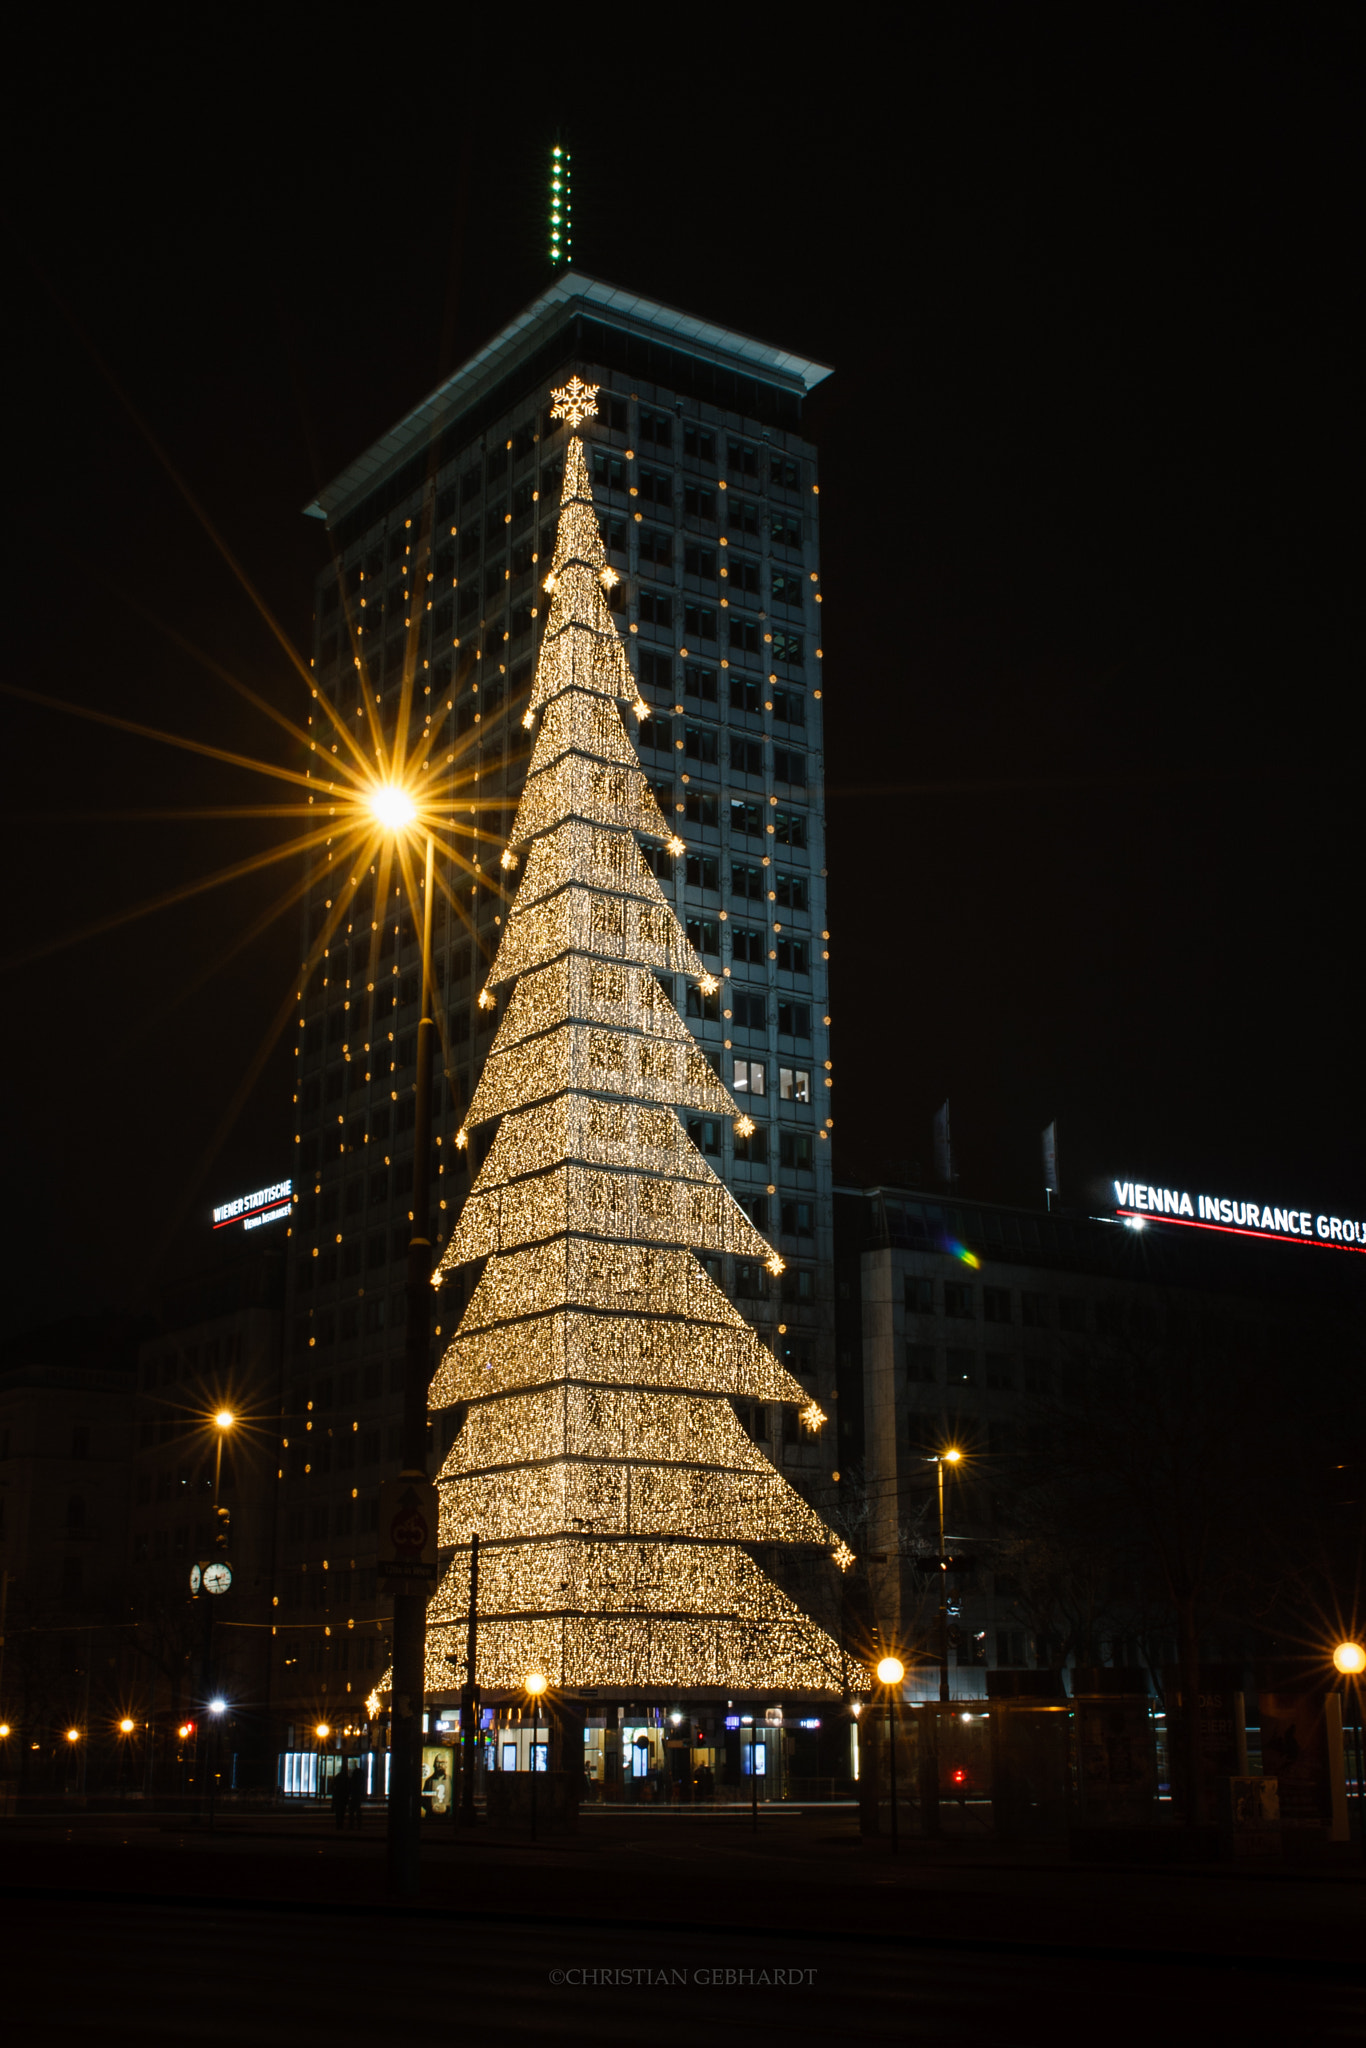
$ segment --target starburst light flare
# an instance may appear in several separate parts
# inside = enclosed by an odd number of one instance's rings
[[[478,1684],[516,1693],[530,1669],[573,1689],[759,1687],[830,1696],[857,1677],[831,1636],[768,1577],[744,1546],[787,1544],[843,1569],[849,1554],[740,1424],[735,1401],[797,1407],[809,1433],[825,1420],[806,1388],[768,1351],[700,1264],[698,1251],[741,1258],[777,1277],[784,1264],[689,1137],[679,1112],[706,1113],[753,1132],[675,1005],[675,975],[717,991],[637,842],[637,834],[682,851],[641,769],[618,706],[639,704],[637,685],[604,593],[605,557],[581,438],[567,447],[548,610],[531,699],[538,730],[509,846],[520,855],[520,878],[480,1000],[499,1007],[498,1027],[458,1139],[498,1118],[435,1278],[478,1259],[484,1268],[430,1389],[433,1407],[457,1406],[461,1425],[440,1474],[441,1539],[456,1555],[428,1615],[427,1685],[448,1694],[464,1653],[471,1533],[480,1534]],[[596,389],[575,378],[554,393],[555,413],[576,428],[596,412]]]

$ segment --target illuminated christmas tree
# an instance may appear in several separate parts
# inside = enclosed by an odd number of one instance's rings
[[[579,434],[568,445],[546,623],[528,721],[540,723],[505,865],[526,864],[481,1004],[514,982],[463,1129],[501,1118],[436,1276],[481,1258],[486,1264],[431,1388],[432,1408],[460,1407],[465,1418],[440,1475],[441,1539],[456,1555],[428,1615],[427,1685],[445,1693],[463,1666],[471,1532],[480,1535],[478,1680],[485,1689],[518,1688],[533,1669],[562,1686],[610,1691],[687,1687],[839,1692],[847,1677],[839,1646],[756,1564],[748,1546],[817,1546],[844,1568],[852,1556],[743,1431],[731,1401],[798,1404],[809,1429],[825,1418],[717,1288],[696,1252],[762,1261],[775,1276],[783,1264],[689,1138],[679,1111],[744,1120],[666,992],[679,973],[717,992],[637,843],[637,833],[682,851],[642,772],[616,700],[647,716],[605,596],[611,584]],[[595,388],[575,380],[552,396],[573,430],[596,412]]]

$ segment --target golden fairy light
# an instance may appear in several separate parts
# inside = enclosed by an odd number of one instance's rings
[[[698,1251],[739,1256],[776,1278],[784,1264],[689,1137],[682,1112],[707,1113],[754,1131],[692,1036],[662,978],[682,974],[713,996],[717,990],[636,842],[639,834],[678,847],[633,751],[618,705],[644,709],[603,591],[605,560],[580,438],[567,449],[547,620],[531,696],[538,737],[509,843],[521,853],[521,877],[480,1002],[511,988],[456,1145],[483,1123],[498,1122],[433,1280],[478,1260],[483,1269],[429,1391],[432,1408],[458,1408],[463,1421],[439,1476],[441,1538],[456,1554],[429,1612],[426,1677],[433,1693],[448,1693],[464,1648],[471,1532],[480,1534],[478,1681],[489,1688],[519,1688],[530,1669],[572,1688],[742,1685],[836,1694],[856,1676],[834,1639],[767,1576],[742,1545],[800,1545],[844,1569],[850,1554],[741,1426],[734,1402],[795,1406],[809,1432],[826,1420],[799,1381],[775,1358],[704,1270]],[[574,380],[553,396],[574,427],[593,415],[595,392]]]

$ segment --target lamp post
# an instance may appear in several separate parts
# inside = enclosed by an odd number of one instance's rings
[[[750,1714],[750,1759],[752,1832],[757,1832],[758,1806],[756,1741],[757,1727],[757,1711]]]
[[[530,1756],[531,1770],[531,1837],[534,1843],[537,1835],[537,1740],[539,1724],[539,1702],[547,1687],[547,1680],[541,1673],[528,1674],[525,1680],[525,1688],[533,1703],[533,1737]]]
[[[407,1261],[404,1395],[400,1478],[427,1481],[427,1405],[430,1371],[430,1289],[431,1075],[433,1036],[432,912],[434,885],[434,839],[425,833],[425,885],[422,909],[421,1002],[417,1037],[412,1209],[413,1222]],[[388,1875],[392,1890],[411,1897],[418,1890],[421,1805],[422,1728],[425,1688],[426,1594],[421,1588],[394,1593],[390,1781],[388,1815]],[[387,783],[370,792],[370,809],[381,828],[398,838],[417,823],[417,806],[406,788]]]
[[[889,1749],[889,1786],[891,1810],[891,1845],[893,1854],[898,1853],[898,1826],[894,1705],[896,1690],[904,1680],[905,1670],[900,1660],[890,1654],[881,1660],[876,1669],[878,1680],[886,1688]]]
[[[939,1602],[938,1629],[939,1672],[939,1698],[941,1703],[949,1703],[947,1594],[946,1575],[944,1502],[944,1466],[960,1463],[963,1453],[955,1447],[950,1447],[932,1457],[937,1469]]]
[[[1342,1677],[1350,1681],[1356,1704],[1356,1776],[1360,1855],[1366,1860],[1366,1781],[1366,1731],[1363,1727],[1361,1676],[1366,1669],[1366,1647],[1351,1639],[1336,1644],[1333,1653],[1334,1667]]]
[[[218,1716],[223,1708],[213,1708],[210,1703],[214,1682],[213,1655],[214,1603],[216,1596],[211,1582],[201,1579],[198,1596],[205,1601],[201,1678],[201,1699],[211,1712],[212,1737],[205,1745],[205,1767],[207,1779],[207,1808],[209,1827],[212,1833],[214,1822],[214,1785],[218,1740]],[[225,1555],[227,1542],[226,1511],[220,1509],[221,1475],[224,1439],[235,1423],[235,1414],[225,1407],[216,1412],[212,1420],[216,1432],[213,1495],[213,1519],[215,1530],[215,1548]]]

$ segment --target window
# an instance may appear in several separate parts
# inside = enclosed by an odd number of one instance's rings
[[[465,472],[461,480],[460,493],[462,506],[478,496],[481,488],[481,473],[477,465]]]
[[[810,1039],[810,1007],[806,1004],[783,1000],[778,1003],[778,1030],[780,1035],[803,1039]]]
[[[771,485],[782,489],[795,490],[800,489],[800,468],[797,459],[787,454],[770,453],[769,478]]]
[[[593,480],[596,485],[619,489],[626,488],[626,465],[623,456],[618,452],[596,445],[592,449]]]
[[[778,871],[775,876],[775,890],[776,900],[779,905],[804,912],[808,906],[808,886],[805,876],[793,875]]]
[[[736,675],[730,678],[730,704],[732,709],[759,714],[763,707],[762,685],[756,680]]]
[[[684,508],[686,516],[714,522],[716,518],[716,491],[711,487],[685,481],[684,492]]]
[[[687,724],[684,728],[684,748],[685,758],[714,766],[718,761],[718,736],[714,728]]]
[[[774,836],[778,844],[804,849],[807,843],[805,813],[777,809],[774,816]]]
[[[762,837],[764,832],[763,813],[760,804],[733,800],[730,805],[730,824],[732,835]]]
[[[731,491],[727,496],[727,522],[731,531],[758,537],[760,530],[761,509],[757,501],[745,498]]]
[[[778,969],[782,971],[804,976],[808,974],[808,945],[805,940],[793,939],[780,936],[776,948]]]
[[[1063,1331],[1076,1334],[1084,1333],[1086,1329],[1086,1305],[1084,1299],[1064,1296],[1058,1300],[1059,1326]]]
[[[789,569],[779,569],[775,567],[771,572],[771,589],[772,601],[789,609],[799,609],[804,605],[805,591],[801,572]]]
[[[719,989],[706,993],[695,983],[690,983],[687,989],[685,1011],[687,1016],[718,1021],[720,1016],[720,1004]]]
[[[672,695],[672,661],[670,657],[652,650],[641,648],[639,656],[639,671],[641,682],[650,684]]]
[[[638,473],[638,494],[643,502],[655,504],[673,509],[673,475],[671,471],[660,471],[640,466]]]
[[[734,1157],[738,1161],[764,1165],[768,1158],[768,1134],[766,1126],[757,1123],[754,1131],[747,1136],[736,1133],[734,1141]]]
[[[760,649],[759,622],[732,615],[728,622],[728,642],[732,651],[758,653]]]
[[[975,1384],[977,1367],[976,1353],[972,1350],[950,1348],[946,1354],[946,1380],[950,1387]]]
[[[732,734],[730,740],[730,765],[733,772],[749,774],[760,778],[763,774],[763,750],[761,741]]]
[[[731,930],[732,956],[734,960],[762,963],[765,956],[765,935],[761,929],[732,923]]]
[[[685,573],[690,576],[715,581],[718,574],[717,552],[715,548],[699,543],[691,542],[685,545],[684,563]]]
[[[759,563],[751,559],[729,554],[727,558],[729,595],[743,594],[758,595],[760,590]]]
[[[1012,1320],[1010,1289],[987,1286],[983,1290],[983,1301],[984,1317],[986,1321],[1001,1324],[1009,1324]]]
[[[712,827],[719,826],[719,798],[714,794],[690,790],[685,795],[685,819],[688,824]]]
[[[813,1141],[809,1133],[784,1129],[780,1134],[780,1166],[790,1170],[809,1172],[813,1170]]]
[[[811,1079],[809,1071],[779,1066],[780,1100],[809,1104],[811,1100]]]
[[[672,747],[673,735],[672,723],[668,717],[656,714],[641,722],[638,734],[638,742],[641,747],[659,750]]]
[[[806,783],[806,757],[802,752],[775,745],[773,752],[775,780],[804,787]]]
[[[781,1227],[784,1234],[810,1238],[814,1235],[813,1204],[809,1201],[784,1199],[781,1206]]]
[[[797,514],[774,508],[769,512],[769,529],[772,540],[777,544],[796,549],[802,546],[802,531],[800,518]]]
[[[665,449],[671,448],[673,423],[669,415],[643,408],[640,413],[639,436],[642,443]]]
[[[642,562],[649,562],[665,568],[672,567],[672,533],[660,529],[643,526],[639,539],[639,557]]]
[[[727,437],[727,469],[731,476],[757,477],[759,473],[759,450],[755,445],[742,441],[736,437]]]
[[[687,1124],[688,1136],[699,1152],[716,1156],[721,1150],[720,1124],[716,1120],[689,1118]]]
[[[683,422],[683,451],[685,456],[709,463],[714,463],[716,454],[715,432],[694,422]]]
[[[1026,1667],[1028,1662],[1026,1651],[1026,1632],[1022,1629],[1007,1629],[997,1631],[997,1667]],[[996,1591],[1001,1592],[1001,1581],[998,1574]]]
[[[989,1389],[1001,1391],[1012,1391],[1016,1384],[1016,1368],[1013,1356],[1006,1354],[988,1354],[986,1361],[986,1383]]]
[[[718,954],[720,950],[719,924],[717,920],[693,917],[686,919],[686,932],[689,942],[700,953]]]
[[[772,639],[772,653],[774,661],[792,665],[801,664],[804,660],[804,639],[802,634],[796,632],[775,630]]]
[[[639,593],[639,614],[641,622],[654,624],[663,627],[672,627],[673,601],[671,595],[646,589]]]
[[[1038,1396],[1051,1395],[1053,1383],[1052,1367],[1049,1360],[1037,1357],[1030,1357],[1025,1360],[1024,1379],[1026,1393]]]
[[[694,696],[704,702],[717,703],[717,675],[715,669],[688,662],[684,667],[684,694]]]
[[[719,862],[717,856],[689,854],[686,861],[686,880],[689,886],[710,890],[719,889]]]
[[[739,1028],[760,1031],[766,1029],[766,998],[761,994],[751,994],[735,991],[732,995],[732,1014],[735,1025]]]
[[[1021,1292],[1022,1322],[1026,1328],[1047,1328],[1049,1323],[1047,1298],[1043,1294],[1028,1292]]]
[[[781,1295],[784,1302],[807,1303],[814,1302],[816,1294],[814,1272],[810,1269],[789,1266],[781,1277]]]
[[[759,1096],[765,1095],[765,1067],[762,1061],[737,1057],[734,1061],[733,1093],[749,1093]]]
[[[731,892],[733,897],[748,900],[762,900],[764,896],[764,873],[761,867],[733,862],[731,868]]]
[[[714,608],[688,603],[684,607],[684,625],[685,637],[690,643],[694,641],[715,642],[717,638],[716,612]]]
[[[973,1319],[975,1315],[974,1289],[970,1284],[946,1281],[944,1285],[945,1317],[960,1319]]]
[[[937,1377],[935,1351],[931,1345],[908,1342],[905,1347],[905,1369],[908,1382],[921,1384],[934,1382]]]

